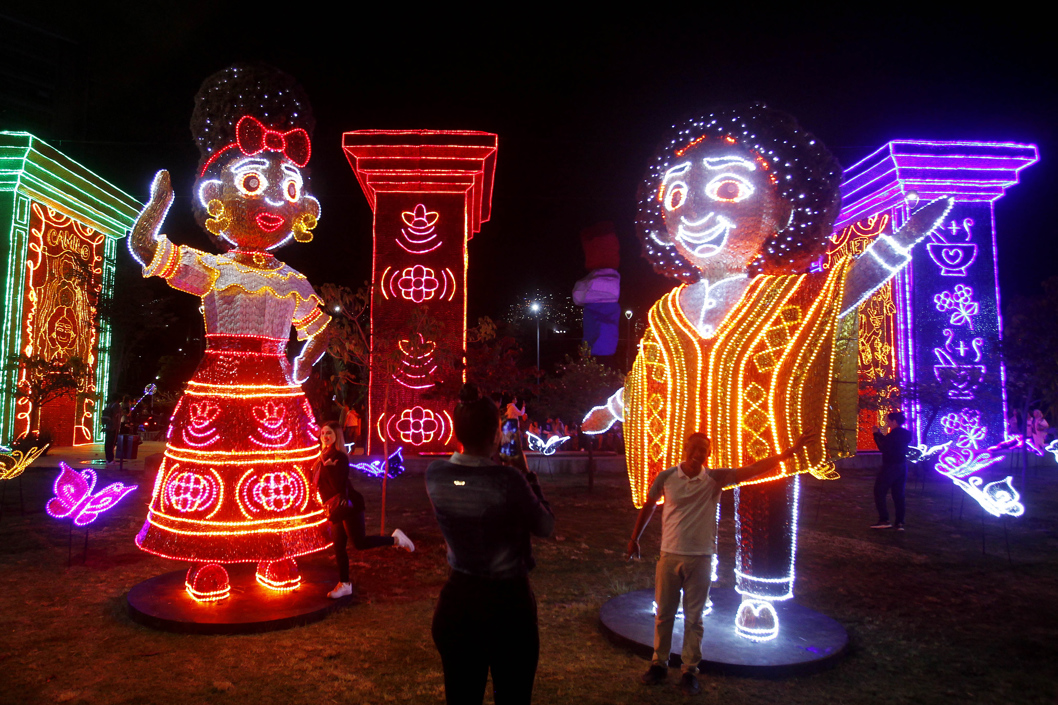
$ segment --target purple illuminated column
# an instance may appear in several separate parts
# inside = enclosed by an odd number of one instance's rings
[[[1018,179],[1018,172],[1039,159],[1034,145],[975,142],[892,141],[846,170],[842,187],[843,209],[834,230],[886,213],[898,227],[915,207],[941,195],[955,197],[955,206],[935,233],[913,250],[911,265],[896,277],[896,310],[899,375],[903,381],[935,386],[943,400],[932,424],[924,427],[932,413],[922,409],[912,415],[919,441],[931,445],[954,440],[941,422],[945,418],[973,419],[980,431],[976,444],[983,449],[1004,439],[1005,375],[1000,354],[1001,325],[994,204]]]

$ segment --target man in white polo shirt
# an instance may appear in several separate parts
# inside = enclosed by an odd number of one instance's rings
[[[723,487],[740,483],[773,469],[813,441],[818,434],[811,431],[804,434],[792,448],[741,469],[706,469],[705,463],[710,451],[710,441],[704,433],[693,433],[688,438],[684,448],[685,461],[678,466],[659,473],[650,488],[646,502],[639,513],[626,556],[638,558],[640,553],[639,540],[660,499],[664,496],[661,551],[656,571],[655,600],[657,604],[655,622],[653,663],[640,679],[647,685],[656,685],[666,678],[674,622],[683,589],[684,629],[681,688],[688,694],[697,694],[701,690],[696,676],[701,658],[701,643],[703,635],[702,612],[708,598],[711,581],[712,559],[716,544],[716,508]]]

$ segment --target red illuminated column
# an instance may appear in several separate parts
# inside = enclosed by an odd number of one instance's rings
[[[454,450],[451,403],[422,397],[434,383],[437,361],[431,350],[463,351],[466,340],[466,297],[467,243],[489,218],[498,136],[476,131],[396,131],[362,130],[343,134],[343,149],[373,211],[372,328],[372,354],[368,404],[368,452],[379,452],[383,435],[407,452],[433,452]],[[410,314],[423,306],[440,325],[437,339],[412,345],[404,339]],[[398,360],[394,373],[383,372],[382,356]]]

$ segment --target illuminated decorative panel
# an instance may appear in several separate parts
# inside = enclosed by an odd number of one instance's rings
[[[890,307],[871,309],[881,290],[861,308],[861,347],[866,333],[878,340],[894,329],[895,369],[904,382],[937,382],[948,399],[930,429],[923,428],[927,410],[909,408],[918,442],[930,446],[952,442],[951,424],[940,423],[945,419],[973,417],[975,431],[974,448],[992,447],[1004,440],[1005,375],[999,352],[1001,329],[994,204],[1018,179],[1019,171],[1039,160],[1036,146],[1012,143],[893,141],[844,171],[842,207],[834,232],[887,217],[898,227],[908,216],[910,203],[923,203],[938,196],[953,195],[956,205],[928,240],[916,248],[911,264],[895,277]],[[878,359],[861,357],[861,377],[871,372]],[[881,330],[864,330],[864,313],[877,319]],[[887,336],[878,349],[889,344]]]
[[[459,351],[465,349],[467,243],[489,217],[497,147],[496,134],[472,131],[393,131],[361,130],[343,134],[343,149],[373,211],[372,330],[372,354],[368,404],[369,453],[379,453],[384,438],[410,452],[444,451],[455,448],[450,404],[423,396],[434,385],[437,369],[436,350]],[[438,340],[411,340],[406,325],[413,311],[424,307],[440,325]]]
[[[21,354],[66,358],[76,354],[90,364],[93,380],[77,398],[58,399],[40,410],[41,426],[53,434],[53,444],[60,446],[103,440],[97,398],[105,397],[109,389],[110,324],[103,320],[98,326],[94,314],[98,296],[109,297],[113,289],[116,243],[130,229],[141,206],[135,199],[27,132],[0,132],[0,232],[0,256],[4,315],[0,330],[0,360],[6,361]],[[0,438],[11,441],[29,430],[37,415],[28,402],[4,391],[13,388],[15,372],[3,369],[0,373]]]

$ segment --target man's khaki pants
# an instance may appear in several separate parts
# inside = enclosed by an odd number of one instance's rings
[[[661,552],[656,571],[655,601],[657,605],[655,623],[653,663],[667,668],[671,647],[673,627],[683,589],[684,635],[681,670],[685,673],[696,673],[701,657],[701,644],[703,636],[702,612],[708,598],[711,581],[712,555],[691,556]]]

